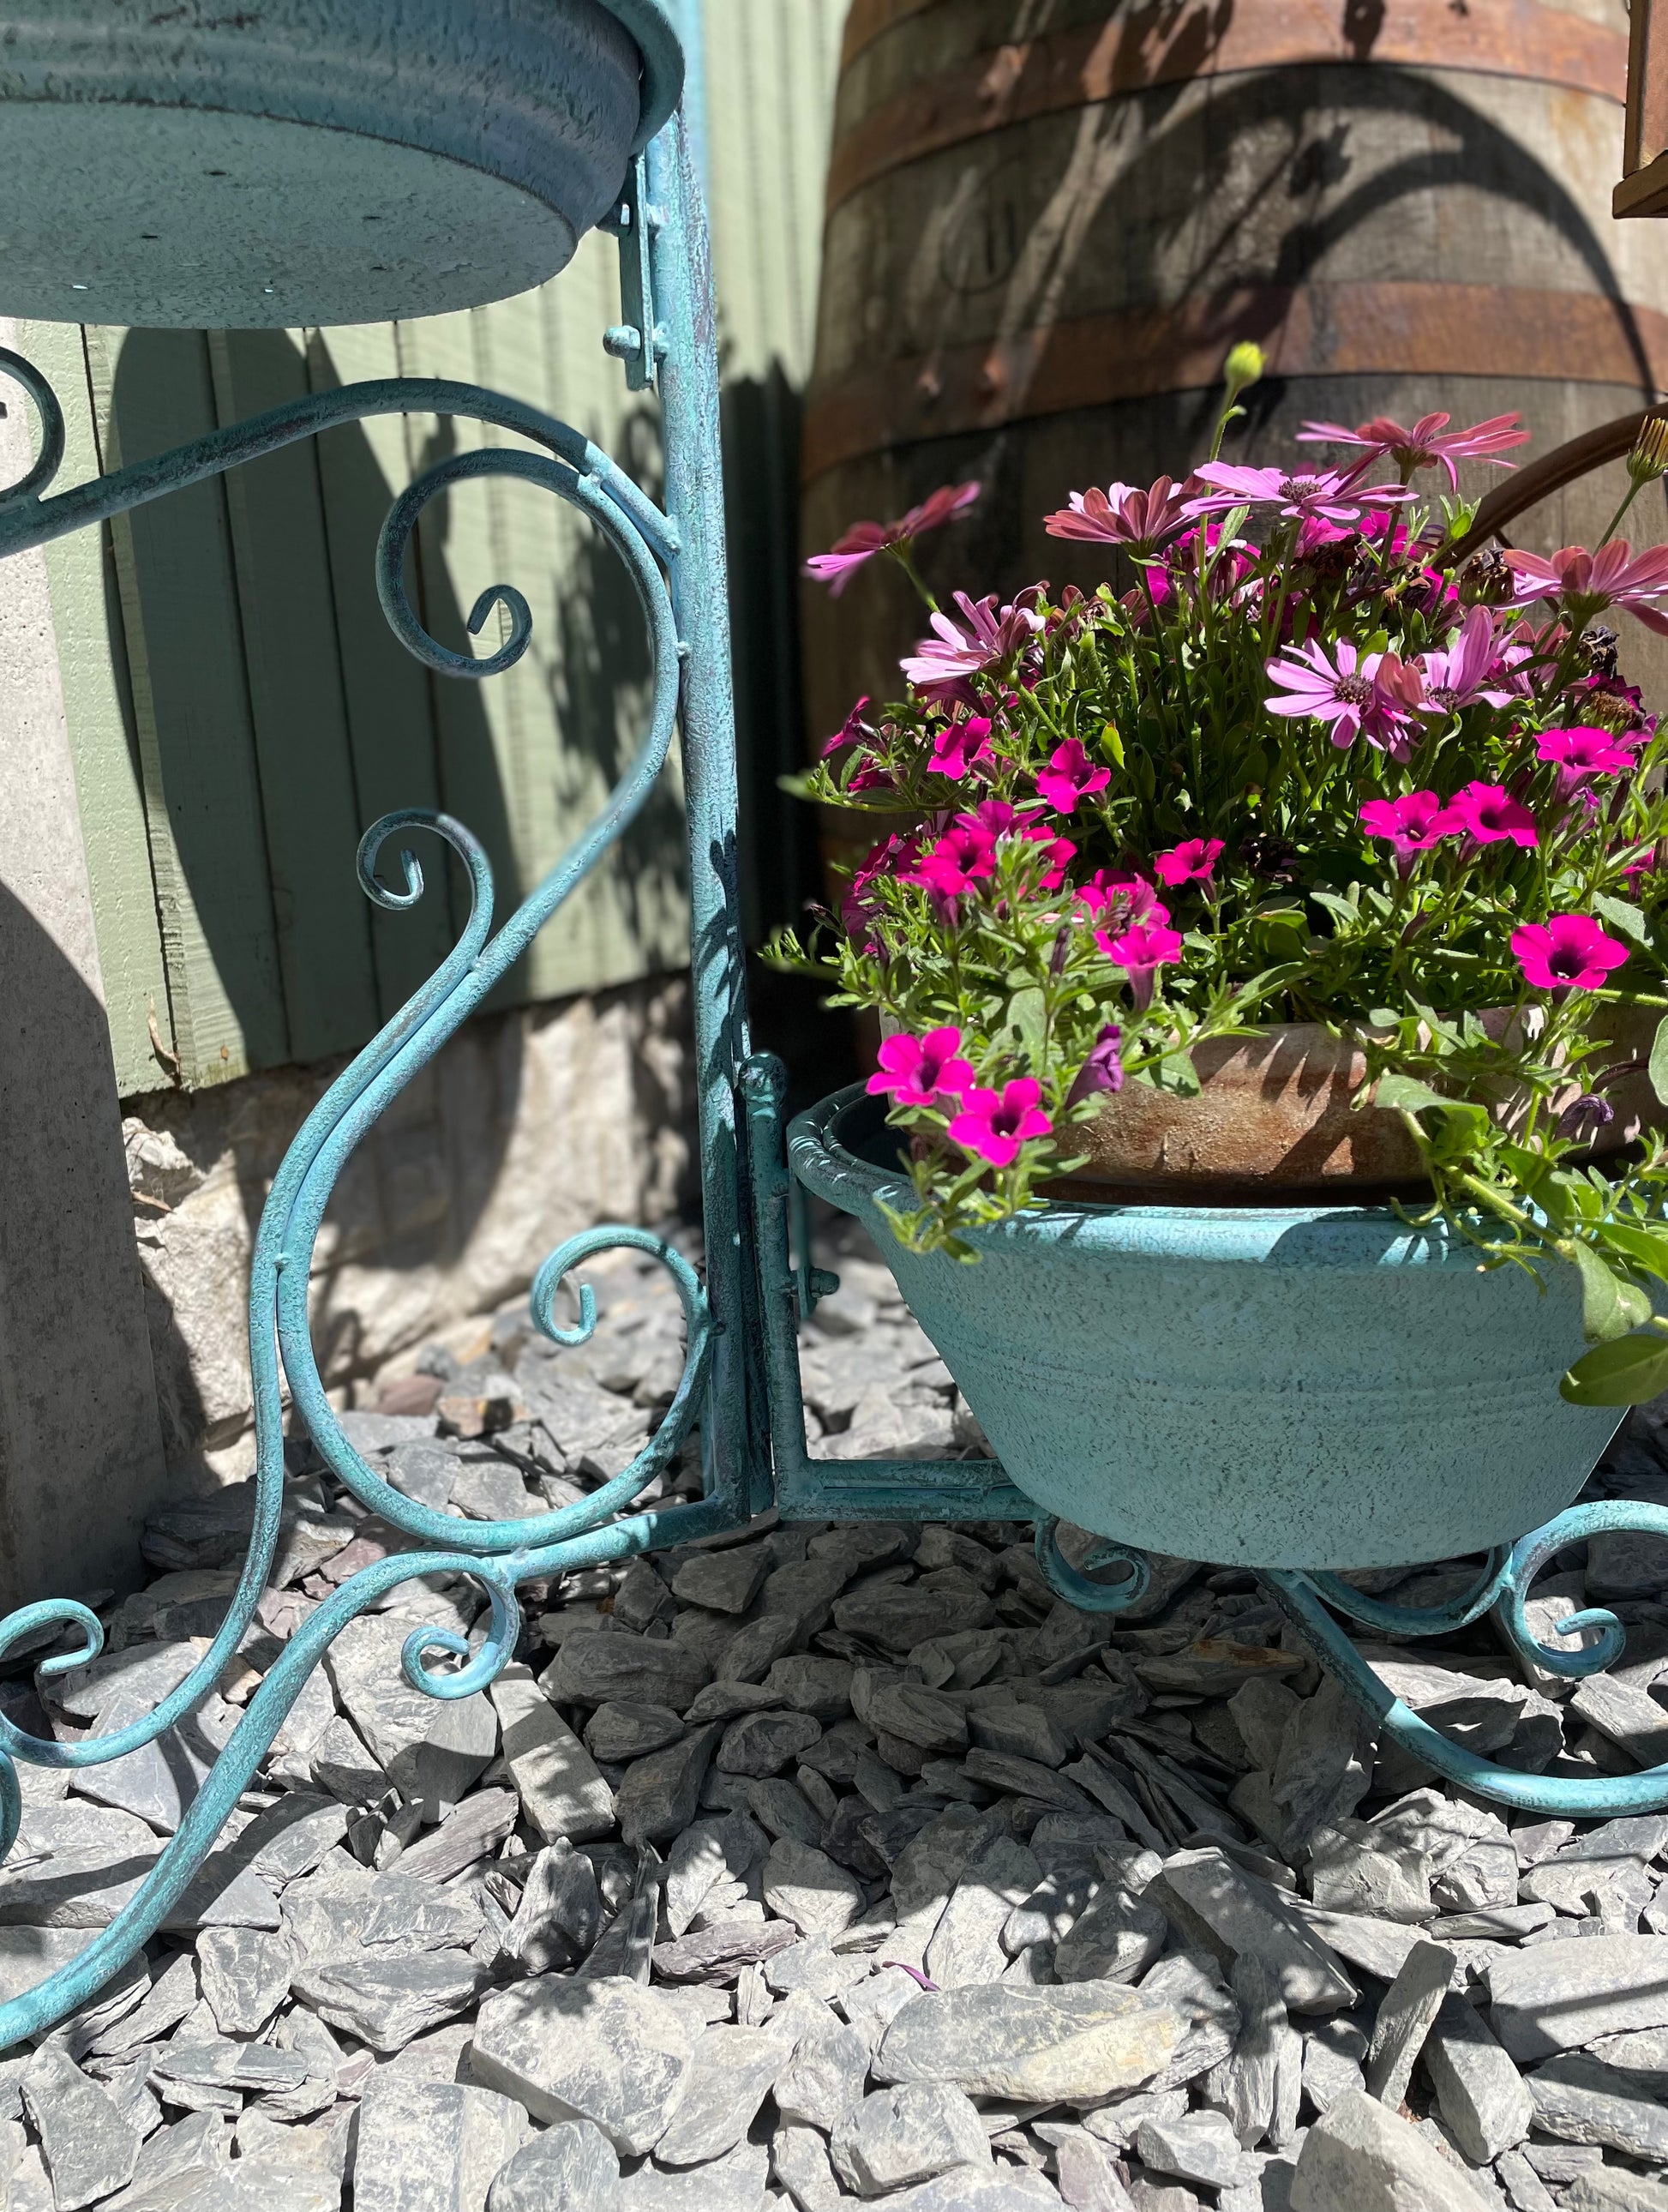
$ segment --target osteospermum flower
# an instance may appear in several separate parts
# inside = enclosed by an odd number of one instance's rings
[[[1049,514],[1044,520],[1045,532],[1057,538],[1121,544],[1136,552],[1155,552],[1177,535],[1188,518],[1186,502],[1192,489],[1192,479],[1178,488],[1168,476],[1161,476],[1146,492],[1117,481],[1103,490],[1095,488],[1070,494],[1068,507]]]
[[[1047,769],[1039,771],[1036,779],[1039,793],[1059,814],[1071,814],[1079,800],[1105,789],[1110,781],[1110,769],[1093,767],[1081,742],[1074,738],[1064,741],[1051,756]]]
[[[1592,554],[1580,548],[1562,548],[1549,558],[1513,548],[1501,556],[1513,575],[1513,601],[1521,605],[1543,599],[1557,604],[1574,626],[1580,629],[1606,606],[1622,606],[1658,634],[1668,635],[1668,616],[1652,603],[1668,591],[1668,544],[1648,549],[1634,556],[1628,540],[1613,540]]]
[[[1312,717],[1329,722],[1331,743],[1342,749],[1350,746],[1364,728],[1375,720],[1381,702],[1373,683],[1383,656],[1376,652],[1362,656],[1350,639],[1338,638],[1330,659],[1324,643],[1318,639],[1295,649],[1289,657],[1267,662],[1265,673],[1285,690],[1265,701],[1266,710],[1275,715]]]
[[[1447,647],[1420,655],[1417,664],[1422,681],[1423,696],[1417,711],[1454,714],[1479,701],[1498,707],[1508,704],[1513,695],[1489,680],[1498,659],[1493,617],[1485,605],[1471,606],[1457,635]]]
[[[1010,1079],[1000,1092],[974,1085],[963,1093],[961,1109],[949,1123],[948,1136],[959,1147],[998,1168],[1011,1165],[1024,1141],[1050,1134],[1052,1125],[1048,1116],[1040,1109],[1040,1085],[1032,1078]]]
[[[1481,844],[1510,841],[1526,850],[1539,844],[1537,820],[1526,806],[1502,787],[1475,780],[1453,796],[1448,811],[1455,825]]]
[[[1465,430],[1448,431],[1449,415],[1432,412],[1421,417],[1409,428],[1386,416],[1376,417],[1352,430],[1335,423],[1307,421],[1297,434],[1298,441],[1343,444],[1362,449],[1367,464],[1381,458],[1393,460],[1406,478],[1421,468],[1441,465],[1449,476],[1451,489],[1458,490],[1457,460],[1483,458],[1507,468],[1515,465],[1497,460],[1501,453],[1527,441],[1530,434],[1519,427],[1521,419],[1516,412],[1493,417]]]
[[[1317,518],[1337,523],[1353,522],[1360,514],[1362,499],[1354,494],[1354,472],[1324,471],[1301,473],[1211,462],[1202,465],[1195,474],[1207,489],[1187,501],[1186,514],[1195,517],[1225,512],[1238,507],[1274,507],[1283,518],[1305,520]],[[1396,502],[1412,495],[1398,487],[1374,486],[1370,495],[1376,502]]]
[[[1368,836],[1391,842],[1400,873],[1410,873],[1416,853],[1431,848],[1461,827],[1452,814],[1445,810],[1434,792],[1424,789],[1392,800],[1380,799],[1367,802],[1359,809],[1359,817]]]
[[[1103,1092],[1114,1094],[1122,1090],[1125,1078],[1121,1057],[1121,1030],[1116,1023],[1105,1024],[1075,1079],[1066,1103],[1072,1105],[1089,1097]]]
[[[1209,881],[1216,861],[1224,849],[1223,840],[1191,839],[1155,856],[1153,865],[1156,873],[1164,884],[1174,887],[1193,881]]]
[[[930,618],[936,636],[919,641],[914,654],[900,664],[905,676],[925,698],[954,689],[966,678],[1006,663],[1042,629],[1042,617],[1031,610],[1010,605],[998,610],[995,593],[975,602],[960,590],[953,595],[967,628],[963,629],[943,612],[934,612]]]
[[[958,1026],[946,1026],[935,1029],[919,1037],[901,1033],[884,1038],[878,1051],[878,1072],[869,1079],[866,1088],[870,1094],[890,1093],[901,1107],[928,1107],[955,1099],[974,1082],[974,1071],[970,1062],[961,1055],[961,1033]]]
[[[1601,988],[1608,974],[1624,964],[1629,956],[1628,946],[1606,935],[1593,920],[1582,915],[1552,915],[1545,924],[1525,924],[1513,932],[1508,942],[1532,988],[1552,990]]]
[[[1628,744],[1609,731],[1590,726],[1574,726],[1548,730],[1540,734],[1536,750],[1538,760],[1557,764],[1560,795],[1569,797],[1593,776],[1622,774],[1634,767],[1634,755]]]
[[[1126,973],[1137,1008],[1149,1005],[1158,970],[1164,965],[1175,964],[1180,958],[1184,943],[1179,933],[1150,919],[1129,924],[1117,937],[1104,930],[1095,931],[1095,943],[1110,961]]]
[[[858,570],[876,554],[902,545],[964,511],[980,495],[980,487],[975,483],[940,488],[897,520],[883,524],[865,520],[852,525],[840,537],[828,553],[810,557],[805,563],[805,573],[828,586],[831,597],[838,597]]]

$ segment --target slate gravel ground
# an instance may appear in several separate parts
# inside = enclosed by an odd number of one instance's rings
[[[918,2212],[1668,2212],[1668,1814],[1586,1824],[1502,1815],[1380,1745],[1245,1573],[1161,1559],[1142,1603],[1109,1620],[1053,1599],[1023,1526],[780,1525],[770,1516],[739,1534],[526,1591],[517,1656],[488,1695],[435,1702],[402,1680],[401,1645],[423,1623],[476,1633],[480,1591],[444,1576],[405,1585],[336,1642],[205,1867],[139,1961],[64,2027],[0,2061],[0,2189],[22,2212],[741,2212],[876,2204]],[[344,1425],[397,1490],[460,1518],[538,1512],[587,1496],[642,1448],[676,1387],[681,1317],[664,1276],[629,1254],[591,1267],[603,1317],[588,1344],[559,1352],[506,1311],[459,1350],[434,1347]],[[73,1776],[23,1769],[23,1826],[0,1879],[0,1993],[15,1993],[88,1942],[141,1881],[240,1711],[311,1609],[400,1540],[293,1442],[275,1583],[218,1690],[167,1743]],[[1525,1770],[1592,1778],[1651,1764],[1668,1741],[1668,1547],[1609,1538],[1561,1555],[1530,1607],[1542,1627],[1590,1602],[1615,1607],[1629,1644],[1604,1695],[1519,1663],[1485,1621],[1455,1637],[1365,1646],[1410,1705],[1485,1753]],[[246,1485],[167,1509],[146,1530],[150,1587],[105,1608],[106,1652],[73,1674],[0,1679],[0,1710],[65,1740],[121,1726],[178,1682],[224,1615],[253,1509]],[[842,1288],[804,1332],[804,1370],[814,1451],[834,1458],[976,1455],[979,1430],[871,1249],[843,1228]],[[1668,1502],[1668,1409],[1636,1414],[1587,1493]],[[1440,1603],[1472,1572],[1456,1562],[1362,1581],[1404,1605]],[[689,1445],[645,1500],[694,1493]]]

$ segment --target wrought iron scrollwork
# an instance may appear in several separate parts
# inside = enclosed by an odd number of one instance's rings
[[[1098,1540],[1090,1546],[1077,1566],[1066,1559],[1058,1540],[1059,1520],[1053,1517],[1038,1520],[1035,1531],[1035,1558],[1045,1579],[1056,1594],[1083,1611],[1119,1613],[1137,1602],[1146,1592],[1151,1582],[1151,1565],[1143,1553],[1113,1542]],[[1119,1580],[1108,1583],[1097,1580],[1094,1571],[1122,1565],[1129,1571]]]
[[[268,1674],[139,1891],[72,1964],[0,2009],[0,2048],[70,2013],[158,1927],[200,1866],[315,1665],[343,1627],[403,1581],[438,1572],[471,1577],[488,1596],[487,1632],[474,1642],[440,1625],[415,1627],[402,1648],[403,1673],[414,1688],[443,1700],[487,1688],[512,1658],[520,1627],[516,1585],[710,1532],[733,1518],[726,1502],[707,1500],[619,1518],[688,1440],[707,1382],[714,1326],[702,1282],[685,1256],[657,1236],[629,1225],[596,1228],[568,1240],[544,1262],[531,1293],[534,1324],[560,1346],[581,1343],[596,1325],[595,1293],[580,1284],[577,1328],[559,1324],[553,1303],[562,1280],[603,1249],[626,1245],[650,1253],[672,1275],[687,1325],[684,1369],[668,1413],[629,1466],[585,1498],[547,1513],[464,1525],[407,1497],[385,1481],[349,1441],[326,1397],[309,1333],[308,1289],[314,1247],[327,1202],[349,1156],[390,1103],[474,1011],[642,808],[667,759],[675,726],[682,653],[663,568],[677,547],[676,528],[599,450],[565,424],[473,387],[405,379],[324,394],[66,493],[45,497],[64,456],[63,414],[47,381],[20,356],[0,351],[0,370],[30,393],[45,426],[39,458],[0,500],[0,554],[39,543],[337,422],[391,411],[450,411],[518,430],[547,447],[543,454],[492,447],[452,458],[430,469],[393,503],[375,551],[378,592],[394,631],[426,665],[470,681],[496,674],[525,653],[532,626],[525,598],[509,584],[483,592],[470,619],[476,633],[494,605],[508,611],[511,634],[496,653],[476,659],[450,652],[422,629],[401,577],[405,548],[424,506],[452,485],[491,476],[534,483],[586,513],[615,545],[634,583],[650,635],[653,690],[646,729],[635,755],[596,817],[545,878],[494,930],[493,874],[484,850],[465,826],[443,813],[409,809],[385,815],[365,833],[355,860],[361,887],[383,908],[409,909],[426,890],[415,840],[432,836],[458,859],[470,882],[470,913],[453,948],[434,973],[331,1085],[289,1148],[264,1206],[252,1257],[249,1312],[257,1450],[255,1509],[248,1549],[222,1626],[188,1676],[146,1716],[110,1734],[64,1743],[31,1735],[0,1715],[0,1858],[15,1842],[21,1812],[17,1761],[70,1769],[103,1764],[155,1741],[213,1691],[249,1627],[274,1559],[283,1496],[282,1379],[320,1456],[352,1496],[416,1547],[363,1568],[306,1618]],[[0,1657],[45,1629],[74,1630],[76,1646],[42,1662],[49,1677],[91,1663],[105,1641],[96,1614],[66,1598],[27,1605],[0,1622]],[[399,835],[399,882],[379,872],[385,848]]]

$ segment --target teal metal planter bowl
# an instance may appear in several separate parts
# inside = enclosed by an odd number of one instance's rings
[[[977,1262],[911,1253],[896,1240],[881,1207],[913,1205],[880,1103],[857,1091],[839,1094],[797,1118],[788,1133],[792,1170],[812,1191],[864,1221],[1016,1486],[1048,1514],[1131,1547],[1262,1569],[1318,1570],[1407,1565],[1505,1546],[1564,1509],[1580,1491],[1621,1418],[1614,1410],[1574,1407],[1558,1396],[1556,1376],[1582,1347],[1578,1291],[1557,1272],[1543,1294],[1517,1269],[1480,1273],[1474,1251],[1441,1229],[1413,1232],[1386,1208],[1225,1209],[1055,1204],[973,1237]]]

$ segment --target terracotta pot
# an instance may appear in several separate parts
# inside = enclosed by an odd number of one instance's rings
[[[1362,1205],[1398,1194],[1416,1198],[1428,1188],[1418,1152],[1397,1113],[1369,1106],[1356,1112],[1350,1103],[1368,1073],[1364,1053],[1314,1024],[1285,1024],[1252,1037],[1206,1042],[1191,1054],[1202,1086],[1192,1099],[1136,1083],[1104,1098],[1100,1115],[1079,1132],[1089,1164],[1049,1187],[1055,1195],[1116,1202],[1232,1205],[1278,1204],[1301,1198]],[[1616,1051],[1602,1064],[1611,1072],[1603,1088],[1616,1118],[1598,1134],[1593,1149],[1598,1156],[1620,1150],[1662,1113],[1645,1071],[1659,1015],[1653,1010],[1616,1007],[1606,1026]],[[1523,1094],[1514,1085],[1495,1106],[1496,1118],[1509,1127],[1523,1109]],[[1497,1036],[1514,1018],[1508,1010],[1492,1010],[1482,1019]],[[1580,1093],[1574,1080],[1556,1102],[1560,1110]]]

